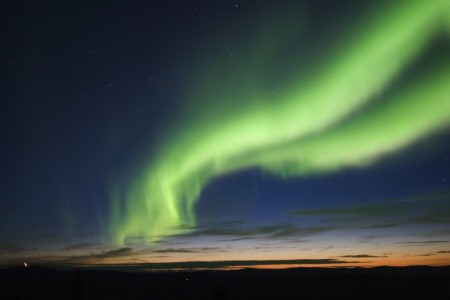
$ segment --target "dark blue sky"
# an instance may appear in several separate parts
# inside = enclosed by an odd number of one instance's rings
[[[11,264],[30,258],[40,263],[87,263],[254,259],[324,259],[324,266],[332,259],[349,255],[366,255],[385,260],[367,259],[352,263],[357,265],[426,263],[431,264],[448,264],[450,255],[438,252],[448,249],[450,241],[450,165],[449,122],[443,122],[398,149],[376,157],[375,161],[363,166],[351,165],[332,171],[320,171],[285,177],[264,163],[242,163],[243,167],[234,167],[233,158],[225,158],[233,167],[206,179],[194,206],[195,224],[179,222],[184,231],[158,237],[157,242],[150,243],[142,236],[131,234],[125,244],[115,244],[112,196],[118,189],[123,197],[123,228],[127,228],[127,201],[136,201],[124,195],[155,160],[163,164],[165,150],[177,144],[178,139],[197,135],[194,119],[221,130],[221,123],[213,120],[225,106],[224,115],[233,117],[249,107],[260,107],[256,99],[246,106],[244,96],[251,94],[253,80],[264,84],[258,92],[289,91],[293,82],[307,82],[313,73],[321,74],[333,66],[335,58],[358,33],[356,29],[369,16],[382,27],[383,13],[395,8],[370,1],[310,1],[280,4],[275,1],[147,1],[79,2],[67,3],[49,1],[44,3],[21,2],[5,4],[2,15],[0,90],[1,94],[0,141],[0,264]],[[391,82],[373,101],[354,112],[357,118],[388,103],[398,93],[433,75],[439,64],[448,76],[450,63],[448,34],[436,33]],[[223,93],[216,99],[191,99],[198,95],[210,95],[213,89],[244,97],[229,102]],[[252,57],[262,62],[264,49],[270,54],[261,69],[253,70]],[[450,100],[445,91],[439,100],[445,110]],[[409,122],[414,123],[423,116],[411,114]],[[429,261],[407,259],[428,255]],[[237,63],[229,60],[237,56],[243,57]],[[252,71],[264,73],[251,78]],[[264,44],[251,45],[261,38]]]

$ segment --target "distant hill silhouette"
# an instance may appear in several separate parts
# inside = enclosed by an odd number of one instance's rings
[[[82,270],[58,270],[35,266],[27,268],[21,267],[0,269],[0,299],[66,299],[70,300],[93,299],[238,299],[446,299],[450,299],[450,267],[391,267],[335,269],[319,268],[301,268],[281,270],[266,270],[246,269],[235,271],[212,271],[157,273],[136,273],[116,271]]]

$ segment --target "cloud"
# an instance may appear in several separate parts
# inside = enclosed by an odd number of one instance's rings
[[[26,249],[22,247],[11,245],[1,245],[0,248],[0,253],[3,252],[10,253],[14,253],[26,251],[28,249]]]
[[[231,237],[229,239],[224,239],[221,241],[237,241],[258,238],[266,238],[275,239],[279,238],[284,239],[299,238],[325,232],[331,231],[337,229],[333,226],[326,226],[322,225],[316,226],[299,227],[289,223],[286,222],[269,225],[252,227],[229,227],[231,226],[223,227],[217,227],[201,229],[187,234],[183,234],[182,236],[187,237],[221,236]]]
[[[168,248],[166,249],[157,250],[154,252],[163,253],[196,253],[199,251],[195,251],[191,249],[181,248]]]
[[[367,229],[373,229],[388,228],[395,227],[400,225],[402,224],[396,223],[380,223],[382,224],[377,224],[365,227]]]
[[[223,252],[224,250],[224,248],[209,247],[204,247],[202,248],[170,248],[162,249],[154,251],[154,252],[161,253],[199,253],[204,252],[219,251]]]
[[[317,209],[301,210],[295,210],[288,213],[291,215],[301,217],[314,217],[324,224],[334,224],[335,227],[346,228],[373,229],[380,229],[407,225],[438,224],[450,224],[450,206],[447,205],[450,198],[450,192],[446,191],[438,192],[401,199],[376,201],[363,204],[358,204],[341,207],[333,207]]]
[[[326,247],[321,249],[318,251],[316,252],[322,252],[335,248],[331,245],[330,245]]]
[[[446,250],[443,251],[431,252],[428,253],[416,254],[415,255],[411,254],[406,255],[405,257],[425,257],[434,256],[442,254],[449,254],[450,252],[450,251]]]
[[[437,254],[433,253],[427,253],[423,254],[409,254],[403,256],[405,257],[427,257],[434,256]]]
[[[299,216],[313,216],[336,215],[348,215],[358,217],[363,217],[378,216],[382,215],[385,216],[386,214],[390,215],[399,213],[405,208],[399,207],[395,207],[391,204],[385,203],[370,203],[361,205],[361,204],[345,207],[326,208],[322,209],[300,210],[294,211],[289,214]]]
[[[99,258],[106,258],[115,257],[126,256],[132,253],[132,248],[125,247],[119,249],[103,252],[104,253],[94,255],[92,256]]]
[[[6,253],[11,254],[23,252],[28,251],[35,251],[39,249],[35,247],[31,248],[27,248],[15,245],[7,244],[3,244],[5,245],[0,245],[0,253]]]
[[[447,243],[450,241],[406,241],[402,242],[397,242],[397,244],[434,244]]]
[[[340,256],[338,257],[347,258],[386,258],[389,256],[385,255],[380,256],[364,254],[360,254],[358,255],[346,255]]]
[[[223,239],[219,241],[224,242],[233,242],[245,240],[250,240],[255,238],[251,237],[237,237],[239,238]]]
[[[187,224],[180,225],[179,229],[185,230],[179,236],[190,238],[203,237],[225,237],[219,240],[225,242],[236,242],[245,240],[265,238],[286,240],[299,239],[337,230],[358,230],[385,229],[408,225],[435,224],[450,223],[450,208],[447,203],[450,196],[449,190],[414,196],[406,198],[377,201],[361,204],[350,205],[345,207],[332,207],[317,209],[291,211],[287,214],[303,218],[308,217],[315,223],[301,226],[290,222],[285,222],[260,226],[249,226],[241,220],[193,225]],[[186,249],[169,249],[161,249],[161,251],[174,252],[194,252],[198,250]],[[155,236],[152,236],[149,240],[154,240]],[[429,235],[437,231],[430,231]],[[426,232],[425,237],[430,237]],[[366,243],[371,241],[367,238]]]
[[[74,250],[78,250],[83,249],[90,248],[97,245],[98,244],[90,243],[79,243],[75,244],[69,245],[63,248],[63,250],[67,250],[69,251]]]
[[[238,268],[261,266],[282,265],[286,266],[290,265],[294,266],[303,265],[319,265],[342,264],[350,264],[361,263],[361,261],[351,261],[336,259],[298,259],[294,260],[259,260],[215,261],[201,261],[183,262],[161,263],[152,263],[142,264],[123,266],[123,268],[132,271],[139,271],[180,270],[211,269]],[[91,268],[107,268],[109,266],[91,265]],[[113,268],[117,269],[121,267],[116,265],[115,266],[111,266],[108,268]]]

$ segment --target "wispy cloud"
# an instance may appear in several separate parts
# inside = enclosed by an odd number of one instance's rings
[[[0,245],[0,253],[6,253],[11,254],[23,252],[28,251],[35,251],[39,249],[35,247],[31,248],[28,248],[16,245],[8,244],[3,244],[5,245]]]
[[[226,251],[225,248],[209,247],[205,247],[201,248],[171,248],[161,249],[153,251],[153,252],[162,253],[193,253],[212,252],[221,252]]]
[[[168,249],[163,249],[154,251],[154,252],[161,253],[195,253],[199,252],[192,249],[180,248],[166,248]]]
[[[351,261],[336,259],[298,259],[294,260],[251,260],[219,261],[199,261],[183,262],[161,263],[149,263],[130,266],[122,266],[131,271],[139,271],[178,270],[212,269],[239,268],[247,268],[257,266],[263,266],[280,265],[287,266],[291,265],[293,266],[306,265],[333,265],[352,264],[361,263],[361,261]],[[117,268],[121,266],[107,266],[93,265],[92,268]]]
[[[319,209],[304,210],[300,210],[292,211],[291,214],[297,216],[313,216],[336,215],[345,215],[357,217],[384,216],[387,214],[390,215],[396,215],[402,212],[405,209],[402,207],[393,207],[392,205],[385,203],[370,203],[362,205],[360,204],[352,206],[344,207],[339,207]]]
[[[315,226],[299,227],[289,223],[279,223],[270,225],[249,227],[222,227],[207,228],[189,233],[182,236],[192,237],[219,236],[230,237],[226,239],[222,239],[222,241],[238,241],[247,239],[262,238],[269,238],[273,239],[282,238],[297,238],[330,231],[337,229],[333,226],[327,226],[321,225]]]
[[[443,241],[437,240],[439,241],[409,241],[397,242],[397,244],[436,244],[447,243],[450,241]]]
[[[222,239],[221,238],[220,242],[234,242],[238,241],[249,240],[254,239],[254,237],[236,237],[238,238]]]
[[[441,251],[431,252],[419,254],[408,254],[407,257],[426,257],[439,255],[446,254],[450,254],[450,251],[446,250],[445,251]]]
[[[76,250],[82,250],[89,249],[95,246],[98,246],[98,244],[90,243],[78,243],[76,244],[72,244],[65,247],[62,249],[65,250],[69,251]]]
[[[127,256],[131,254],[133,250],[130,248],[125,247],[123,248],[117,249],[108,251],[93,255],[94,257],[101,258],[107,258],[114,257]]]
[[[19,246],[11,245],[0,245],[0,253],[3,252],[9,253],[13,253],[22,252],[26,250],[25,248]]]
[[[377,229],[394,227],[407,225],[438,224],[450,224],[450,206],[447,204],[450,199],[450,191],[440,192],[403,199],[378,201],[341,207],[331,207],[327,208],[290,211],[290,215],[301,217],[313,217],[325,224],[333,224],[337,227],[346,228]]]
[[[346,255],[340,256],[338,257],[345,258],[386,258],[389,256],[385,255],[379,256],[375,255],[361,254],[357,255]]]

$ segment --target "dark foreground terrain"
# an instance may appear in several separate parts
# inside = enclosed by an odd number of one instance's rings
[[[200,271],[196,272],[162,273],[136,273],[112,271],[78,270],[64,271],[38,267],[23,268],[14,268],[0,269],[0,299],[148,299],[446,299],[450,299],[450,267],[411,267],[401,268],[383,267],[368,269],[333,269],[305,268],[285,270]]]

